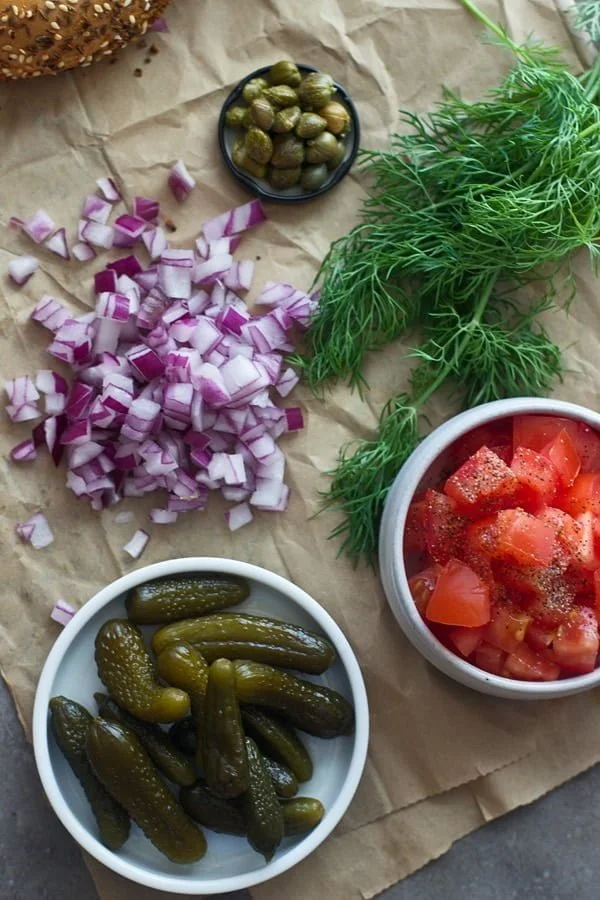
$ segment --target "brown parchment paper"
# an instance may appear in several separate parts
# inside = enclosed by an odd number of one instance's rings
[[[144,526],[151,501],[129,501],[121,506],[135,512],[135,523],[114,525],[114,509],[97,515],[76,501],[46,457],[21,468],[6,462],[7,451],[29,432],[3,418],[0,440],[0,523],[3,593],[0,605],[0,667],[14,695],[23,724],[28,730],[36,680],[58,629],[47,617],[58,596],[80,605],[106,583],[134,567],[181,555],[232,556],[260,564],[291,578],[319,600],[335,617],[358,653],[370,696],[372,733],[368,763],[355,801],[333,836],[309,860],[275,881],[252,890],[256,898],[369,897],[444,851],[457,837],[515,806],[531,800],[600,759],[595,695],[529,706],[495,700],[464,689],[433,670],[410,647],[391,616],[374,572],[335,559],[336,546],[326,540],[333,518],[308,519],[317,507],[317,490],[327,485],[320,473],[334,463],[338,446],[351,438],[371,435],[384,399],[401,388],[408,372],[399,344],[369,360],[367,375],[371,388],[365,403],[339,386],[321,403],[300,387],[292,398],[306,410],[307,429],[283,440],[292,495],[285,515],[258,514],[253,525],[231,536],[216,498],[205,513],[183,515],[174,527],[155,526],[144,556],[134,564],[121,550],[137,526]],[[364,146],[382,147],[397,124],[398,107],[426,110],[439,98],[442,82],[473,98],[498,80],[511,61],[507,53],[479,42],[479,27],[456,0],[244,0],[176,0],[167,17],[172,31],[130,48],[116,63],[50,79],[0,86],[0,274],[12,256],[30,250],[7,225],[10,214],[25,216],[41,205],[74,234],[82,197],[93,189],[97,176],[116,174],[129,192],[157,196],[178,227],[171,243],[188,246],[203,220],[248,198],[221,163],[215,136],[216,118],[228,90],[249,71],[286,56],[327,69],[350,91],[360,111]],[[246,237],[238,255],[258,259],[255,284],[285,278],[307,288],[327,246],[354,222],[366,187],[355,171],[333,193],[301,207],[267,206],[269,221]],[[81,313],[92,306],[91,277],[97,264],[63,264],[41,251],[42,266],[23,290],[16,291],[0,276],[0,375],[4,378],[55,365],[45,352],[47,333],[27,320],[35,301],[48,291]],[[546,324],[565,350],[569,374],[555,395],[596,406],[597,288],[583,253],[575,262],[578,296],[569,316],[554,314]],[[551,0],[482,0],[483,7],[520,39],[529,33],[561,46],[576,71],[586,50],[572,42],[563,14]],[[53,547],[38,552],[15,541],[14,525],[43,507],[57,535]],[[179,208],[166,191],[166,173],[176,158],[184,158],[199,184],[187,203]],[[92,864],[99,893],[105,898],[151,898],[154,892],[135,887]],[[453,411],[442,398],[432,416],[433,425]],[[151,41],[160,53],[148,55]]]

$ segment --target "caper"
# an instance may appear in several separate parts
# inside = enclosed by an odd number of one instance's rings
[[[311,163],[317,163],[326,162],[336,156],[338,140],[328,131],[324,131],[315,138],[307,142],[306,157],[306,162]]]
[[[302,139],[310,139],[315,137],[325,130],[327,126],[326,120],[316,113],[310,112],[304,112],[301,115],[295,129],[296,135]]]
[[[285,133],[293,130],[299,120],[301,112],[299,106],[292,106],[276,111],[272,131],[276,133]]]
[[[335,86],[332,77],[322,72],[311,72],[302,81],[298,89],[298,94],[301,107],[305,110],[319,109],[324,106],[330,99],[335,90]]]
[[[269,131],[272,127],[274,122],[275,112],[272,106],[267,99],[263,97],[259,97],[250,103],[250,110],[249,115],[252,123],[256,126],[264,131]]]
[[[232,160],[236,166],[243,171],[257,178],[264,178],[266,174],[266,165],[258,163],[247,155],[244,144],[245,140],[244,137],[240,137],[235,142],[231,152]]]
[[[232,106],[227,111],[225,115],[225,121],[228,126],[237,128],[244,127],[244,123],[247,115],[247,108],[239,106]]]
[[[338,140],[336,149],[334,154],[326,163],[327,167],[330,171],[338,167],[342,161],[345,155],[345,146],[343,142]]]
[[[339,135],[348,131],[350,123],[350,115],[346,107],[337,101],[332,100],[319,110],[319,116],[323,117],[326,121],[328,130],[334,134]]]
[[[262,164],[268,163],[273,152],[273,146],[271,138],[267,133],[256,127],[251,127],[246,134],[245,138],[244,147],[247,156],[256,162]]]
[[[271,68],[267,76],[268,82],[272,85],[287,85],[293,87],[297,87],[301,81],[301,75],[295,63],[287,60],[276,62]]]
[[[275,108],[283,108],[298,104],[298,92],[286,84],[282,84],[267,88],[262,94]]]
[[[323,185],[329,176],[329,172],[325,163],[310,165],[303,168],[301,179],[301,185],[304,191],[316,191]]]
[[[253,100],[257,99],[268,86],[268,82],[263,77],[256,77],[247,82],[243,89],[242,94],[244,100],[249,104],[251,104]]]
[[[304,157],[304,144],[294,134],[283,134],[276,135],[273,141],[273,154],[271,160],[272,167],[284,169],[294,168],[302,164]]]
[[[270,185],[278,190],[283,190],[295,186],[300,181],[303,170],[299,165],[293,168],[280,169],[269,167],[267,178]]]

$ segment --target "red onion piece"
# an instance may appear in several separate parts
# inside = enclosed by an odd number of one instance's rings
[[[23,541],[31,544],[36,549],[42,549],[54,542],[54,536],[44,513],[36,513],[30,519],[23,523],[18,523],[15,527],[16,532]]]
[[[149,534],[140,528],[135,533],[131,540],[123,547],[123,551],[129,554],[134,559],[139,558],[149,540]]]
[[[251,287],[254,270],[254,262],[250,260],[242,260],[233,264],[225,275],[223,280],[226,287],[236,291],[241,290],[248,291]]]
[[[145,231],[142,236],[142,240],[152,261],[158,260],[168,247],[168,242],[164,230],[158,226]]]
[[[139,397],[133,400],[121,430],[121,435],[131,441],[141,442],[151,433],[161,411],[160,405],[146,398]]]
[[[146,229],[148,223],[143,219],[127,214],[118,217],[114,223],[114,237],[119,238],[119,242],[114,245],[124,247],[134,245]]]
[[[31,318],[38,322],[51,331],[56,332],[69,318],[69,313],[57,300],[49,295],[44,295],[31,313]]]
[[[66,626],[71,620],[77,611],[76,607],[73,606],[63,599],[59,599],[55,604],[50,614],[50,618],[54,621],[63,626]]]
[[[194,284],[203,284],[208,285],[213,284],[230,269],[233,262],[232,255],[228,253],[212,257],[204,261],[199,262],[194,268],[193,277]]]
[[[22,462],[35,460],[37,457],[36,447],[33,439],[28,439],[13,447],[10,453],[11,459],[15,462]]]
[[[66,236],[66,231],[64,228],[60,228],[49,238],[44,243],[45,247],[52,252],[63,259],[67,260],[71,259]]]
[[[190,174],[183,161],[178,160],[172,168],[168,178],[168,185],[176,200],[180,203],[185,201],[196,185],[196,181]]]
[[[81,419],[69,425],[63,432],[59,441],[64,445],[84,445],[91,441],[91,423],[89,419]]]
[[[116,292],[103,292],[98,295],[96,306],[96,313],[98,317],[124,323],[128,321],[130,313],[130,301],[128,297]]]
[[[22,229],[35,243],[40,244],[53,234],[57,227],[53,220],[43,209],[39,209],[31,216],[23,222]]]
[[[131,278],[133,278],[143,271],[140,263],[134,255],[130,255],[114,261],[107,265],[107,270],[113,271],[119,276],[125,275]]]
[[[231,235],[207,242],[205,238],[201,236],[195,241],[198,249],[199,255],[205,258],[212,257],[224,254],[233,254],[239,245],[241,241],[240,235]],[[201,249],[207,248],[203,254]]]
[[[96,222],[88,221],[81,227],[80,237],[83,242],[106,249],[110,249],[113,245],[114,231],[113,226],[105,225]],[[75,247],[73,247],[73,253],[75,256]]]
[[[290,407],[285,409],[286,425],[286,430],[290,432],[300,430],[304,427],[303,417],[301,409],[296,407]]]
[[[111,203],[116,203],[122,199],[122,195],[115,180],[110,177],[105,177],[103,178],[97,179],[96,183],[101,193],[105,199]]]
[[[281,397],[287,397],[289,394],[299,382],[299,376],[293,369],[287,368],[276,383],[276,389]]]
[[[151,381],[164,375],[165,371],[165,365],[158,354],[150,347],[140,343],[127,352],[126,357],[131,367],[143,381]]]
[[[9,261],[7,268],[9,276],[13,282],[19,286],[23,286],[39,267],[39,260],[35,257],[27,255],[16,257]]]
[[[177,511],[154,508],[149,511],[149,520],[155,524],[172,524],[176,522],[179,515]]]
[[[111,203],[96,195],[88,195],[84,200],[82,212],[82,218],[93,221],[100,224],[106,225],[112,212],[112,207]]]
[[[230,508],[230,509],[225,512],[225,517],[230,530],[231,532],[235,531],[251,522],[253,518],[252,512],[248,504],[244,502]]]
[[[201,227],[207,241],[217,240],[222,237],[238,234],[265,221],[266,217],[260,201],[256,199],[216,217],[208,221]]]
[[[157,221],[160,210],[160,204],[155,200],[141,196],[134,196],[132,206],[133,215],[138,218],[153,224]]]
[[[96,257],[96,252],[88,243],[81,241],[74,244],[71,249],[71,253],[76,260],[80,262],[87,262]]]

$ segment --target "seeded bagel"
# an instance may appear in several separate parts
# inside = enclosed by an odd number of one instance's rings
[[[89,66],[92,62],[106,58],[135,38],[145,33],[154,20],[162,14],[171,0],[16,0],[12,2],[0,1],[0,80],[27,78],[56,73],[79,66]]]

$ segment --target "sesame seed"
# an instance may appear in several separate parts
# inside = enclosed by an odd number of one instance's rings
[[[70,10],[68,6],[64,3],[60,3],[59,5],[59,9],[64,12],[69,13],[70,13]]]
[[[62,41],[62,35],[61,35],[57,33],[57,34],[54,35],[54,40],[57,41]]]
[[[6,52],[10,52],[13,48],[11,44],[4,44],[1,49]]]
[[[39,71],[35,71],[32,73],[32,77],[40,77],[42,74],[43,73]]]
[[[111,12],[112,8],[111,4],[107,2],[106,1],[103,5],[104,9],[108,12]]]
[[[17,6],[13,4],[11,8],[14,15],[17,16],[19,15],[19,10]]]
[[[58,31],[60,28],[59,24],[55,21],[54,21],[50,23],[50,27],[54,30]]]
[[[45,0],[45,7],[48,9],[53,10],[56,8],[56,4],[51,0]]]
[[[102,14],[103,12],[103,7],[99,4],[94,4],[94,11],[99,14]]]
[[[58,64],[58,68],[64,68],[65,66],[65,65],[64,61],[60,61]]]

